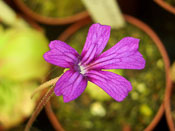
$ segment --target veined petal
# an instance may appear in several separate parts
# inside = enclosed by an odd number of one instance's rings
[[[139,39],[134,38],[130,37],[126,37],[124,38],[118,42],[118,43],[108,50],[100,55],[94,62],[89,65],[92,66],[92,69],[143,69],[145,66],[145,61],[142,55],[138,50],[139,44]]]
[[[55,94],[58,96],[63,95],[64,102],[68,102],[73,100],[80,96],[81,94],[85,89],[87,85],[87,81],[85,77],[81,74],[78,72],[76,72],[69,70],[65,72],[61,77],[56,84],[55,89]]]
[[[58,40],[55,40],[50,42],[49,46],[51,50],[45,53],[44,55],[44,59],[48,62],[55,65],[65,68],[69,68],[75,63],[78,61],[78,57],[80,57],[80,56],[75,49],[63,42]]]
[[[82,62],[81,63],[87,64],[93,59],[96,57],[102,52],[106,45],[109,39],[110,35],[110,28],[111,30],[110,26],[97,24],[93,24],[90,28],[88,33],[84,47],[81,54],[82,58]]]
[[[86,74],[88,78],[88,80],[92,82],[101,88],[113,98],[117,101],[119,102],[124,100],[124,99],[132,89],[131,83],[123,77],[114,73],[106,71],[100,71],[92,70],[90,71]]]

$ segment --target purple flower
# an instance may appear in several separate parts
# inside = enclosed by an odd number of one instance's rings
[[[139,44],[139,39],[134,38],[130,37],[126,37],[121,40],[115,45],[111,48],[101,54],[107,43],[109,39],[110,35],[110,26],[103,25],[97,24],[93,24],[90,28],[88,33],[84,47],[80,56],[76,50],[65,43],[61,41],[57,40],[51,41],[49,45],[50,50],[44,54],[44,59],[48,62],[55,65],[65,68],[71,68],[63,74],[57,82],[55,88],[55,94],[58,96],[63,95],[64,102],[68,102],[73,100],[80,96],[85,89],[88,81],[90,81],[96,84],[117,101],[122,101],[128,94],[132,89],[131,83],[123,77],[114,73],[101,70],[104,69],[143,69],[145,66],[145,61],[142,55],[138,50]]]

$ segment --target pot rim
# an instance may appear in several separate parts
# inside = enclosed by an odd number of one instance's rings
[[[171,100],[172,90],[173,89],[175,85],[171,86],[171,88],[167,89],[165,101],[165,113],[168,124],[170,131],[174,131],[175,129],[175,127],[171,113],[171,102],[170,104]]]
[[[165,65],[166,77],[165,95],[161,105],[160,106],[157,113],[156,114],[151,122],[144,130],[147,131],[153,130],[156,125],[157,125],[161,118],[165,110],[164,103],[164,102],[167,98],[166,95],[168,95],[168,91],[171,87],[172,82],[171,81],[169,72],[170,68],[170,64],[168,56],[164,46],[163,45],[159,38],[153,30],[147,25],[141,21],[136,18],[132,17],[134,16],[125,15],[124,13],[124,17],[127,22],[131,24],[132,24],[146,33],[153,41],[156,45],[160,52],[163,59]],[[85,19],[76,23],[72,25],[63,32],[58,38],[59,40],[64,41],[79,29],[83,26],[84,26],[91,22],[92,21],[89,17]],[[46,108],[51,108],[50,103],[49,101],[45,108],[47,109],[46,112],[47,114],[52,113],[53,116],[55,114],[53,112],[49,112],[47,111],[48,109]],[[54,119],[52,119],[48,114],[48,116],[50,120],[54,126],[55,128],[54,122],[55,124]]]
[[[168,125],[170,130],[173,131],[175,130],[175,125],[172,117],[171,110],[171,97],[173,92],[172,91],[174,87],[175,89],[175,83],[173,83],[171,87],[172,88],[168,88],[166,93],[165,104],[165,113]]]
[[[156,3],[163,8],[169,12],[175,15],[175,7],[174,7],[169,4],[165,2],[163,1],[165,0],[154,0],[155,4]]]
[[[27,6],[25,3],[20,0],[13,0],[18,7],[24,14],[30,18],[31,18],[36,21],[44,24],[53,25],[63,25],[73,23],[80,20],[85,18],[89,16],[89,15],[87,11],[83,11],[74,15],[66,17],[60,18],[55,18],[39,15],[39,14],[34,12],[33,10],[28,7]]]

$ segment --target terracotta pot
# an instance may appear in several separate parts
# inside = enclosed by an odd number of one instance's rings
[[[83,11],[74,15],[62,18],[55,18],[44,16],[41,15],[36,13],[33,11],[28,7],[27,6],[25,3],[20,0],[14,0],[14,1],[20,10],[27,16],[32,19],[36,21],[44,24],[55,25],[60,25],[69,24],[80,20],[85,18],[89,16],[88,12],[87,11]]]
[[[175,7],[174,7],[167,3],[163,0],[154,0],[157,4],[166,10],[175,15]]]
[[[165,88],[166,95],[171,86],[171,81],[169,75],[169,59],[165,49],[162,43],[158,37],[152,29],[148,26],[139,20],[131,16],[125,15],[124,16],[124,17],[128,23],[129,23],[137,27],[146,33],[153,41],[156,45],[161,54],[165,65],[166,77],[166,90]],[[82,27],[92,22],[90,18],[87,18],[87,19],[80,21],[76,23],[71,26],[66,30],[62,34],[62,35],[58,37],[59,40],[64,41],[67,39],[78,30]],[[49,118],[52,124],[56,130],[63,130],[63,129],[60,124],[51,108],[50,102],[48,102],[48,103],[46,106],[46,111]],[[154,128],[157,124],[161,118],[164,112],[164,103],[163,101],[157,112],[154,118],[151,122],[145,129],[147,131],[153,130]],[[124,129],[130,130],[129,126],[128,125],[123,128]],[[168,99],[166,98],[168,97],[164,97],[164,100]]]
[[[171,96],[174,95],[173,92],[174,89],[172,88],[175,88],[175,85],[172,86],[172,87],[167,90],[165,100],[165,112],[167,121],[170,131],[174,131],[175,129],[175,124],[172,117],[171,110],[172,112],[171,107]]]

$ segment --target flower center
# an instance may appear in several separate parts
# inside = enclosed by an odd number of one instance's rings
[[[79,70],[79,72],[84,75],[86,72],[86,70],[84,66],[82,65],[81,64],[81,63],[78,64]]]

